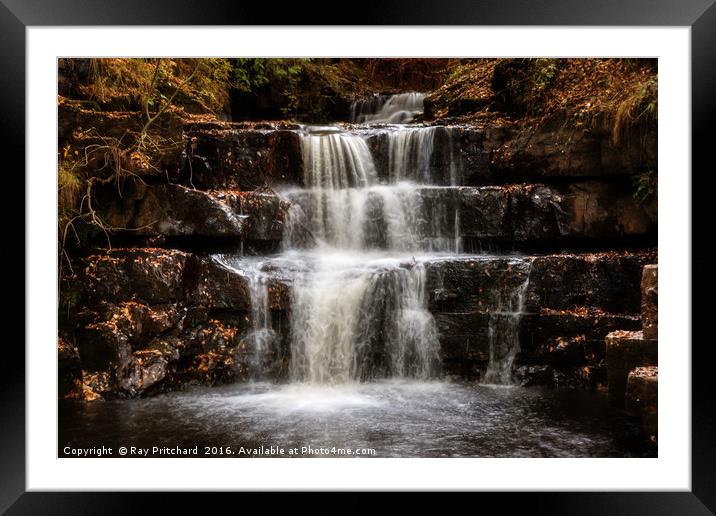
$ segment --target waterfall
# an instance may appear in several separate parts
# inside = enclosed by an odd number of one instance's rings
[[[364,257],[333,253],[321,257],[318,266],[295,283],[293,304],[291,378],[296,381],[315,383],[342,383],[388,376],[407,376],[424,379],[434,376],[438,370],[439,359],[436,327],[433,318],[426,308],[425,297],[425,270],[421,263],[407,265],[378,260],[366,263]]]
[[[512,367],[515,358],[520,349],[519,333],[521,319],[524,312],[525,295],[528,287],[531,268],[531,261],[527,262],[523,281],[512,291],[507,293],[506,298],[500,296],[497,309],[489,314],[488,332],[489,346],[489,361],[483,383],[501,385],[510,385],[514,383]]]
[[[407,182],[388,185],[374,185],[366,188],[337,190],[313,189],[288,191],[283,194],[295,207],[286,218],[283,247],[287,249],[311,247],[317,242],[334,248],[350,250],[384,249],[399,252],[455,252],[460,246],[458,203],[457,192],[448,188],[420,186]]]
[[[388,136],[389,170],[390,180],[394,182],[409,179],[420,183],[433,184],[433,179],[431,175],[430,162],[433,151],[433,144],[436,127],[421,127],[417,128],[405,129],[390,132]]]
[[[273,328],[269,303],[269,277],[264,270],[264,261],[259,261],[233,258],[225,255],[215,255],[214,259],[220,264],[244,277],[249,294],[251,319],[250,320],[251,328],[243,338],[248,346],[248,360],[251,366],[251,377],[255,379],[262,379],[264,371],[271,366],[267,361],[278,338],[278,334]]]
[[[361,99],[354,102],[351,107],[351,121],[355,123],[387,123],[396,124],[409,123],[418,114],[423,112],[424,93],[411,92],[387,96],[372,96],[367,99]]]
[[[290,351],[289,376],[292,381],[316,384],[340,384],[387,377],[434,378],[440,371],[440,352],[437,325],[427,306],[425,264],[435,256],[462,251],[460,211],[459,168],[453,155],[451,130],[440,127],[409,126],[363,127],[339,126],[302,127],[299,134],[304,176],[304,186],[280,192],[290,207],[284,214],[282,252],[268,264],[248,260],[238,268],[246,278],[251,301],[251,328],[246,337],[252,344],[256,363],[260,368],[262,356],[277,343],[278,335],[272,328],[268,294],[272,274],[280,274],[291,285],[290,330],[284,337]],[[498,302],[489,322],[490,358],[486,380],[495,383],[509,383],[513,359],[519,349],[518,330],[527,278],[522,286]],[[407,121],[421,108],[424,95],[412,93],[387,98],[376,97],[354,108],[355,119],[363,121]],[[388,153],[378,168],[371,150]]]
[[[334,127],[313,127],[301,134],[301,143],[304,162],[304,181],[306,186],[319,187],[330,189],[338,189],[363,186],[374,183],[376,179],[376,171],[370,151],[364,139],[352,134],[341,131]]]
[[[439,345],[435,321],[427,309],[425,267],[413,254],[424,252],[453,252],[455,248],[457,196],[454,189],[422,185],[404,179],[422,180],[430,184],[429,165],[434,128],[407,128],[391,132],[391,172],[388,185],[379,183],[373,158],[363,135],[333,127],[306,127],[301,134],[305,187],[282,192],[292,206],[284,220],[283,257],[305,265],[304,269],[294,271],[291,287],[290,376],[293,381],[322,384],[344,383],[382,377],[431,378],[439,372]],[[396,105],[405,107],[410,95],[397,102],[387,102],[380,110]]]

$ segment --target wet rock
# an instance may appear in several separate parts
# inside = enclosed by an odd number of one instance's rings
[[[565,236],[573,236],[597,238],[647,234],[656,231],[656,214],[654,209],[640,204],[633,198],[633,191],[630,186],[612,182],[596,181],[573,183],[559,191],[559,204],[557,209],[560,235]]]
[[[183,354],[187,359],[187,368],[181,373],[183,380],[210,385],[217,383],[246,379],[248,372],[234,359],[235,351],[241,342],[241,336],[245,331],[248,319],[235,325],[235,321],[224,321],[217,319],[211,319],[206,323],[201,325],[182,337]]]
[[[196,268],[197,282],[190,294],[189,299],[193,304],[211,308],[242,312],[247,312],[251,310],[251,296],[248,285],[248,276],[212,257],[205,258],[197,258],[193,264]],[[269,279],[268,284],[268,300],[270,310],[283,311],[290,309],[290,286],[277,279]]]
[[[152,393],[161,392],[164,383],[168,383],[173,367],[173,363],[178,357],[175,351],[170,348],[164,349],[151,349],[138,351],[134,353],[130,362],[116,369],[114,379],[118,393],[127,397],[135,397]]]
[[[638,367],[629,372],[627,382],[625,398],[626,409],[639,416],[645,440],[652,446],[656,446],[658,441],[658,369],[655,365],[654,366]]]
[[[439,312],[434,315],[440,342],[440,353],[443,360],[459,360],[485,362],[489,359],[489,338],[488,334],[489,322],[489,315],[482,312],[452,313]]]
[[[656,340],[645,339],[641,331],[616,331],[608,334],[605,339],[606,345],[606,362],[608,381],[608,391],[610,403],[615,406],[623,407],[625,403],[625,395],[629,371],[638,366],[653,365],[657,363],[658,346]]]
[[[568,310],[577,307],[595,307],[611,313],[638,313],[640,308],[639,286],[641,279],[641,270],[644,265],[655,260],[656,251],[622,252],[571,254],[558,254],[536,257],[532,262],[529,285],[526,294],[526,311],[537,312],[541,308],[563,309]]]
[[[656,226],[655,216],[648,208],[638,204],[628,189],[612,184],[596,181],[589,181],[563,186],[550,186],[535,184],[481,187],[464,187],[459,189],[460,228],[462,237],[509,242],[531,242],[594,238],[613,238],[654,233]]]
[[[548,239],[556,239],[564,236],[560,227],[560,220],[565,212],[562,207],[563,195],[553,187],[526,184],[506,187],[506,192],[509,197],[509,208],[506,216],[510,227],[509,234],[510,240],[520,242]]]
[[[247,312],[251,309],[251,299],[246,277],[234,270],[209,257],[196,260],[197,274],[197,283],[190,295],[190,302],[211,308],[228,309]]]
[[[106,224],[118,229],[130,231],[132,235],[149,236],[159,235],[174,236],[241,237],[248,228],[244,216],[239,215],[240,211],[235,209],[239,202],[235,193],[229,191],[220,193],[200,191],[174,184],[161,184],[150,186],[140,183],[134,183],[120,197],[113,193],[107,201],[103,203],[102,217]]]
[[[82,368],[91,371],[106,371],[113,367],[123,366],[130,360],[132,349],[128,337],[117,328],[116,320],[102,321],[91,323],[81,326],[77,331],[77,346],[81,360]]]
[[[525,314],[522,318],[520,334],[521,348],[517,359],[523,363],[540,363],[586,365],[598,365],[605,359],[605,344],[604,339],[607,334],[618,329],[637,330],[639,326],[639,318],[633,315],[608,313],[595,309],[583,308],[571,311],[543,309],[537,314]]]
[[[609,131],[591,130],[576,128],[563,128],[560,122],[556,120],[551,124],[546,124],[535,130],[530,129],[503,133],[500,138],[493,138],[486,142],[486,147],[490,152],[490,168],[494,173],[535,179],[561,177],[605,177],[619,175],[629,175],[650,167],[655,168],[657,161],[657,136],[655,126],[640,135],[636,127],[618,143],[613,142]]]
[[[186,159],[179,179],[186,184],[192,184],[199,188],[238,188],[245,190],[284,184],[303,185],[302,160],[299,135],[294,126],[278,123],[268,125],[248,124],[214,123],[216,124],[189,124],[185,126],[185,137],[187,142]]]
[[[461,188],[459,193],[460,207],[460,233],[462,237],[485,239],[512,240],[512,234],[509,217],[510,205],[510,197],[508,191],[503,187],[483,187],[479,188]]]
[[[535,386],[547,386],[557,388],[572,388],[593,389],[599,382],[603,372],[603,368],[599,367],[583,366],[578,367],[549,364],[541,364],[537,365],[522,365],[515,367],[513,373],[516,383],[524,387]]]
[[[248,228],[245,234],[247,239],[255,241],[273,241],[278,242],[282,240],[286,216],[290,205],[287,201],[282,199],[272,191],[258,191],[249,193],[242,197],[241,202],[242,213],[247,215]]]
[[[241,379],[266,380],[275,381],[285,379],[288,375],[291,351],[286,334],[272,329],[264,329],[257,331],[249,330],[241,339],[233,353],[233,360]]]
[[[90,302],[119,302],[133,299],[151,304],[158,304],[181,300],[184,295],[183,273],[189,254],[181,251],[151,248],[138,248],[136,249],[114,249],[110,253],[93,255],[86,258],[79,279],[85,286],[85,293]]]
[[[109,371],[101,371],[91,372],[83,369],[81,379],[75,382],[75,389],[65,396],[66,399],[74,399],[86,401],[93,401],[107,399],[111,399],[116,396],[111,386],[111,376]]]
[[[185,309],[177,304],[165,304],[148,306],[140,303],[130,301],[115,305],[111,304],[102,304],[99,308],[102,317],[112,324],[115,329],[127,335],[130,344],[140,343],[166,332],[172,328],[181,320],[185,313]]]
[[[520,258],[498,257],[487,257],[474,259],[448,259],[427,263],[426,268],[426,276],[429,310],[437,312],[485,312],[497,309],[504,297],[511,295],[525,281],[529,266],[528,260]]]
[[[658,335],[658,265],[646,265],[643,270],[641,285],[641,319],[643,327],[644,338],[651,339],[657,339]]]
[[[58,340],[58,391],[60,399],[66,397],[76,388],[78,383],[81,384],[82,375],[79,352],[76,347],[67,341],[60,337]]]

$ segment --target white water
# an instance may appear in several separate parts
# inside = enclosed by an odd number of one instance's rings
[[[421,263],[404,263],[400,259],[340,252],[325,249],[316,254],[312,269],[297,278],[293,285],[291,379],[298,381],[323,384],[343,383],[380,377],[405,376],[426,379],[435,375],[438,369],[438,345],[434,320],[426,308],[424,294],[425,270]]]
[[[437,330],[432,316],[426,308],[424,266],[408,253],[422,252],[455,251],[454,203],[441,202],[439,188],[419,186],[411,182],[393,180],[401,177],[406,166],[418,163],[427,169],[432,148],[424,149],[425,137],[402,139],[402,133],[414,133],[413,129],[397,130],[397,142],[407,142],[395,148],[393,164],[399,168],[403,158],[407,161],[396,177],[391,174],[390,184],[379,184],[373,159],[365,139],[359,134],[321,127],[308,129],[301,135],[306,188],[284,193],[295,207],[287,218],[284,247],[288,255],[295,248],[309,248],[303,262],[310,264],[307,271],[295,276],[292,286],[290,375],[292,380],[318,384],[336,384],[382,377],[410,377],[426,379],[437,375],[439,360]],[[432,130],[421,130],[420,135],[432,135]],[[452,193],[443,188],[443,197]]]
[[[338,189],[364,186],[374,183],[376,179],[376,171],[370,151],[365,141],[349,133],[343,132],[334,127],[313,127],[301,135],[302,152],[304,163],[304,181],[306,185],[331,189]]]
[[[418,127],[420,128],[403,129],[389,133],[389,177],[392,182],[400,181],[408,179],[427,184],[431,184],[434,180],[431,176],[430,161],[433,151],[433,144],[436,127]]]
[[[438,327],[427,307],[425,264],[438,257],[462,252],[458,188],[434,186],[438,181],[430,170],[437,127],[395,126],[373,130],[345,130],[338,126],[304,127],[300,135],[304,173],[304,187],[282,192],[292,206],[286,214],[282,255],[270,259],[272,263],[238,267],[246,277],[252,300],[252,329],[249,334],[253,340],[258,362],[267,345],[279,338],[271,326],[266,275],[262,267],[283,271],[292,296],[290,312],[290,379],[295,382],[324,385],[343,384],[383,378],[412,378],[424,380],[440,375]],[[518,342],[517,323],[502,324],[503,316],[492,316],[490,326],[490,364],[486,378],[493,383],[507,383],[517,346],[509,345],[506,353],[496,343],[504,338]],[[423,94],[407,94],[390,97],[375,114],[357,113],[362,121],[405,121],[422,106]],[[387,177],[380,177],[367,138],[376,134],[387,137]],[[526,282],[512,297],[516,297],[497,306],[499,312],[521,313]],[[449,182],[454,185],[460,173],[450,157]]]
[[[527,262],[527,270],[524,274],[524,279],[521,283],[513,292],[509,292],[507,298],[499,300],[497,310],[490,314],[488,330],[489,346],[489,361],[483,383],[495,385],[514,385],[514,380],[512,367],[516,356],[520,349],[519,331],[521,319],[524,313],[525,297],[529,283],[529,278],[531,267],[531,262]]]
[[[418,114],[422,113],[425,94],[416,92],[409,92],[385,97],[375,96],[354,102],[351,109],[352,113],[351,121],[357,123],[409,123]]]

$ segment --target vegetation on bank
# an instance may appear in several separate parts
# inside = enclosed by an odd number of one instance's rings
[[[582,129],[607,134],[615,145],[635,138],[639,144],[647,132],[656,130],[658,119],[658,92],[657,61],[653,59],[569,59],[535,58],[531,59],[484,59],[470,60],[454,67],[445,82],[426,99],[427,115],[434,118],[457,118],[462,122],[514,124],[528,131],[535,131],[544,126],[574,130]],[[657,174],[655,166],[634,176],[635,197],[644,203],[653,198],[657,188]]]

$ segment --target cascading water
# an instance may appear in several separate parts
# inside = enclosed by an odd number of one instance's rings
[[[346,382],[384,377],[411,377],[425,379],[435,376],[439,364],[437,336],[434,320],[426,308],[424,295],[425,269],[421,264],[401,264],[391,259],[356,256],[327,251],[318,261],[314,270],[297,279],[294,285],[292,336],[291,378],[295,380],[321,384]]]
[[[415,116],[423,112],[423,105],[426,94],[415,92],[409,92],[388,96],[372,96],[366,99],[361,99],[354,102],[351,107],[351,121],[355,123],[389,123],[393,124],[406,123],[412,121]]]
[[[362,138],[357,138],[334,127],[314,127],[302,135],[301,140],[304,163],[304,183],[317,188],[338,189],[353,187],[359,187],[374,183],[376,176],[375,167],[368,146]]]
[[[239,274],[245,278],[251,304],[251,328],[243,338],[248,347],[250,369],[250,376],[255,379],[263,379],[263,371],[269,368],[267,358],[280,337],[273,327],[269,303],[269,276],[263,269],[265,261],[242,258],[237,260],[232,256],[216,255],[215,260],[223,266]]]
[[[427,184],[432,184],[433,180],[431,176],[430,161],[433,151],[433,144],[436,127],[422,127],[418,128],[404,129],[390,132],[388,136],[389,168],[389,176],[391,181],[411,180]]]
[[[363,137],[357,134],[321,128],[308,128],[301,136],[306,188],[285,192],[287,198],[295,208],[288,214],[283,247],[289,255],[292,249],[305,248],[300,259],[309,266],[292,282],[291,379],[308,383],[333,384],[382,377],[411,377],[425,379],[436,375],[439,363],[437,331],[425,299],[425,267],[408,253],[454,251],[454,193],[446,189],[419,186],[408,182],[378,183],[374,162]]]
[[[519,330],[522,317],[524,313],[525,295],[528,287],[531,268],[531,261],[527,261],[524,266],[526,269],[523,273],[524,278],[517,288],[508,292],[506,296],[499,296],[496,310],[490,313],[488,327],[489,349],[489,361],[483,383],[498,385],[514,385],[513,372],[513,365],[515,357],[520,350]]]
[[[427,307],[425,262],[461,251],[460,220],[460,190],[454,186],[459,175],[451,148],[451,132],[446,130],[449,153],[442,150],[441,180],[433,176],[432,163],[438,127],[398,126],[366,130],[336,126],[306,127],[300,134],[305,186],[282,192],[291,207],[285,215],[283,251],[271,267],[290,269],[291,310],[289,339],[290,355],[290,380],[310,384],[340,384],[388,377],[434,378],[440,369],[438,329]],[[490,320],[490,361],[486,380],[492,383],[509,383],[514,355],[519,348],[517,330],[526,282],[500,302]],[[252,299],[252,338],[260,355],[265,339],[276,339],[270,320],[266,290],[268,279],[259,266],[243,270]],[[360,114],[360,119],[373,121],[417,108],[423,96],[408,94],[387,100],[374,115]],[[376,135],[382,139],[387,150],[387,170],[380,174],[367,139]],[[434,186],[448,176],[451,187]]]

